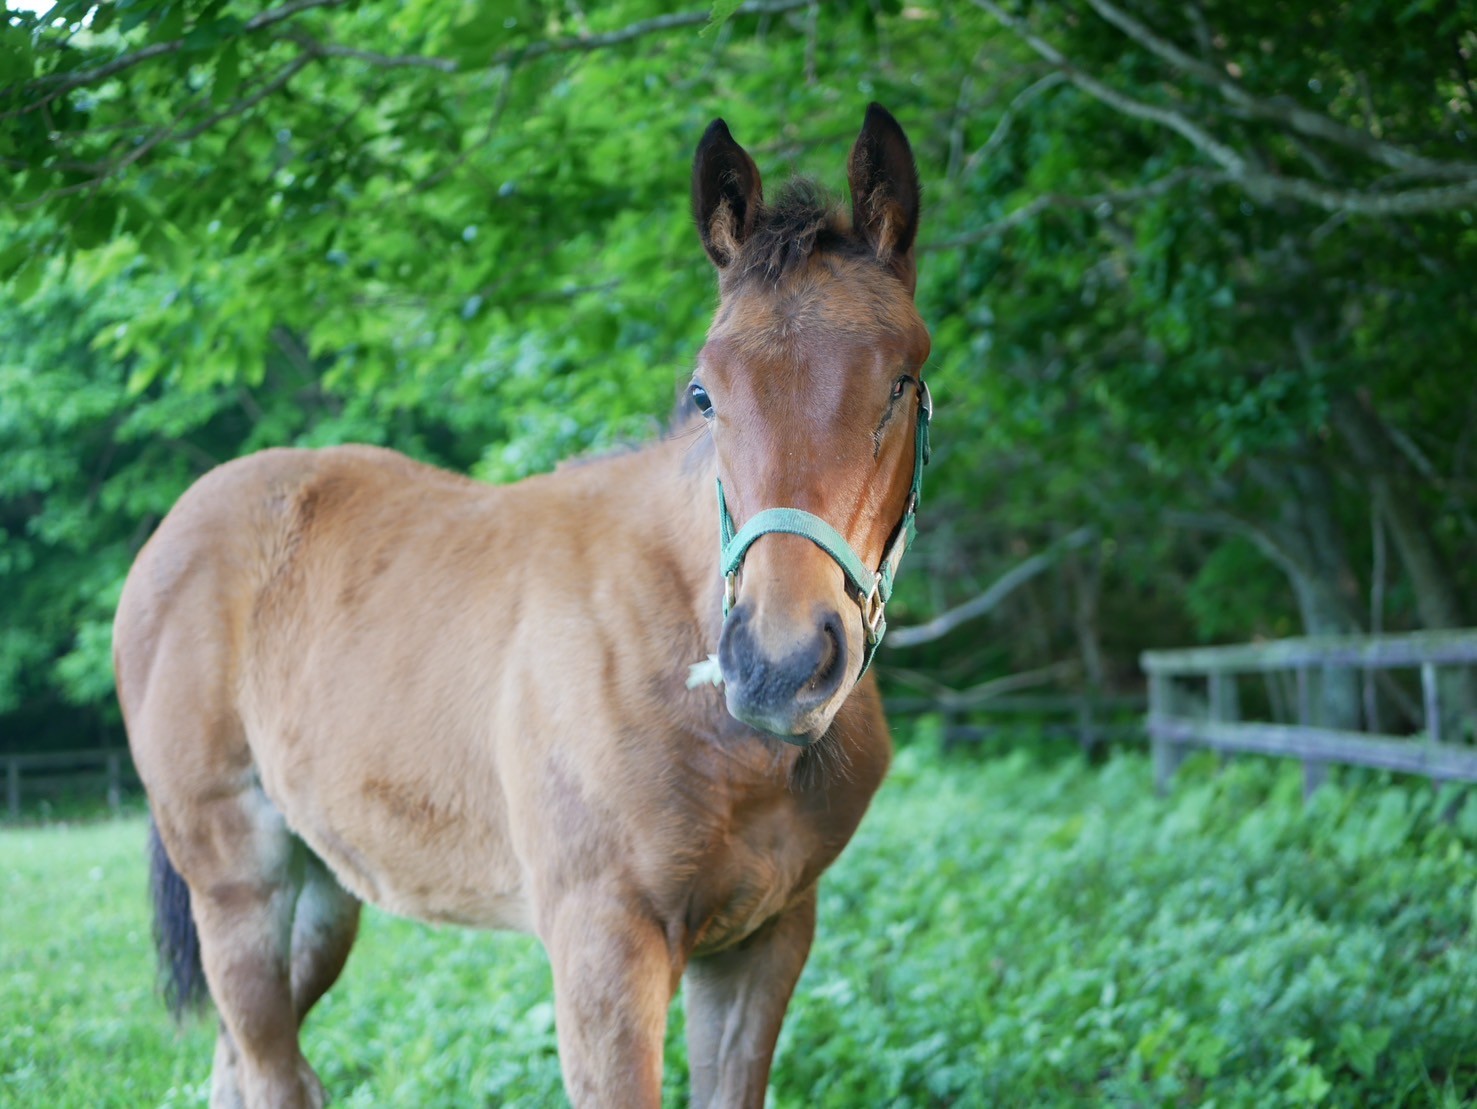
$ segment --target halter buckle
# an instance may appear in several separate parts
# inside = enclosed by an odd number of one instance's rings
[[[881,640],[882,630],[885,626],[884,617],[885,603],[881,596],[880,584],[874,584],[870,594],[861,599],[860,606],[868,644],[873,646]]]

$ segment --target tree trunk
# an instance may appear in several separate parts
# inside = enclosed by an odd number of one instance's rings
[[[1369,485],[1373,506],[1388,529],[1411,586],[1421,627],[1433,630],[1466,626],[1466,614],[1439,548],[1420,510],[1418,487],[1383,421],[1367,402],[1349,393],[1334,397],[1330,407],[1331,422]],[[1441,706],[1454,735],[1459,735],[1477,719],[1477,685],[1469,671],[1448,669],[1437,674]]]
[[[1241,520],[1249,537],[1283,569],[1292,585],[1307,636],[1358,634],[1362,629],[1356,615],[1357,582],[1346,555],[1347,546],[1333,509],[1333,488],[1326,469],[1308,459],[1295,459],[1285,463],[1255,462],[1250,469],[1253,477],[1278,499],[1277,519]],[[1318,723],[1330,728],[1358,729],[1361,717],[1361,696],[1356,672],[1343,668],[1324,671],[1315,701]]]
[[[1074,551],[1065,561],[1064,566],[1071,582],[1073,595],[1073,623],[1086,681],[1090,694],[1099,694],[1106,683],[1106,667],[1102,650],[1099,626],[1099,605],[1102,581],[1102,559],[1095,549],[1085,557]]]
[[[1415,595],[1416,607],[1422,626],[1430,630],[1465,626],[1463,608],[1439,550],[1419,512],[1420,501],[1403,462],[1379,416],[1355,396],[1345,394],[1334,398],[1330,407],[1331,421],[1368,482],[1373,502],[1389,530]]]

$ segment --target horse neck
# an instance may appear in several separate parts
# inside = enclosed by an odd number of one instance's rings
[[[627,501],[626,515],[649,549],[647,557],[659,557],[664,571],[673,578],[662,600],[685,607],[682,616],[699,628],[707,651],[715,653],[722,620],[719,528],[716,501],[716,460],[704,427],[686,427],[630,458],[637,471],[612,475]]]

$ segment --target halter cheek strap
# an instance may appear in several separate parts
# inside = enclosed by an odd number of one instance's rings
[[[764,535],[774,533],[799,535],[810,540],[836,562],[857,595],[865,627],[866,647],[859,678],[865,674],[886,631],[885,606],[892,594],[895,578],[903,556],[916,533],[915,516],[921,493],[922,475],[930,456],[929,431],[933,408],[927,384],[920,381],[913,476],[903,514],[875,571],[869,569],[843,536],[829,523],[808,511],[787,507],[769,508],[756,513],[737,531],[727,506],[721,479],[717,483],[720,530],[721,569],[725,579],[724,614],[726,618],[736,600],[738,572],[749,548]]]

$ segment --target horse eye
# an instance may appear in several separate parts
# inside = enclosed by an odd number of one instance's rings
[[[690,386],[689,392],[695,406],[705,418],[711,417],[713,410],[711,400],[702,385],[695,383]]]
[[[892,397],[897,398],[902,396],[906,386],[911,380],[910,376],[904,374],[895,381],[892,391]]]

